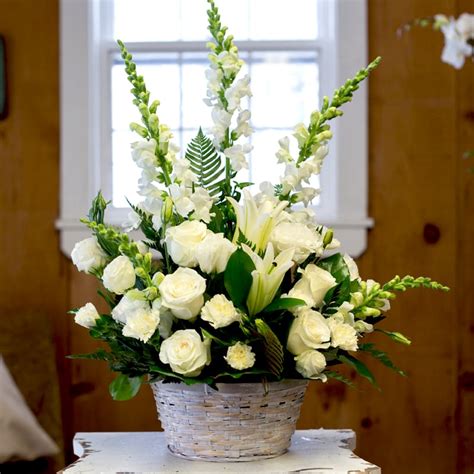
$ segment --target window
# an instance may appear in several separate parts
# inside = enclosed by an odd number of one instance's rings
[[[123,221],[127,212],[126,198],[137,202],[136,187],[139,173],[130,157],[130,142],[138,139],[128,129],[129,122],[138,119],[114,39],[121,38],[132,53],[154,97],[161,101],[159,118],[171,127],[182,151],[201,125],[204,130],[210,126],[210,110],[202,101],[206,88],[204,71],[207,67],[206,0],[62,0],[61,18],[62,100],[62,190],[60,227],[63,251],[68,252],[82,232],[78,219],[86,212],[91,199],[99,188],[112,202],[109,220],[116,224]],[[280,173],[274,155],[278,148],[278,138],[291,134],[294,124],[308,121],[310,113],[318,106],[322,95],[328,94],[366,63],[366,16],[364,0],[321,0],[219,0],[223,22],[234,35],[251,77],[253,95],[248,105],[252,113],[253,147],[247,179],[258,183],[266,179],[277,183]],[[365,249],[366,229],[371,223],[367,216],[366,163],[366,97],[363,88],[351,106],[345,109],[347,115],[333,124],[335,135],[321,178],[322,194],[315,206],[319,220],[334,227],[347,250],[355,256]]]

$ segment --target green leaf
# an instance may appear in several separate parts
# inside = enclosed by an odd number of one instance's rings
[[[402,376],[406,376],[406,373],[400,369],[396,366],[394,364],[390,359],[386,353],[382,351],[377,349],[373,343],[368,343],[359,345],[359,349],[368,353],[373,357],[379,361],[384,365],[397,373]]]
[[[109,386],[109,391],[113,399],[117,401],[125,401],[130,399],[134,397],[138,392],[141,386],[142,381],[142,377],[129,377],[120,373],[117,377]]]
[[[275,376],[280,376],[283,370],[284,354],[283,346],[282,345],[278,338],[267,323],[261,319],[256,319],[255,323],[258,333],[263,337],[264,345],[264,349],[268,370]]]
[[[380,332],[390,337],[393,341],[406,345],[410,345],[412,341],[402,334],[398,332],[393,332],[380,329],[374,329],[378,332]]]
[[[333,371],[329,370],[327,370],[322,373],[325,375],[329,378],[339,381],[351,387],[355,387],[354,386],[353,382],[338,372]]]
[[[350,273],[346,263],[345,262],[343,257],[339,252],[324,259],[319,261],[317,265],[321,268],[329,272],[336,279],[337,283],[340,283],[348,277],[350,278]]]
[[[372,383],[375,387],[379,389],[379,387],[373,375],[364,363],[352,356],[348,354],[344,355],[340,355],[339,360],[344,363],[355,369],[358,374],[364,377]]]
[[[246,300],[252,284],[252,278],[251,274],[255,267],[251,258],[241,249],[237,249],[231,256],[228,262],[224,275],[224,284],[227,291],[234,304],[238,307],[242,307]]]
[[[108,352],[102,349],[100,349],[96,351],[96,352],[84,354],[76,354],[65,356],[69,359],[84,359],[97,360],[101,360],[105,361],[110,360],[111,356]]]
[[[306,301],[300,299],[287,297],[283,297],[275,300],[265,308],[264,307],[263,312],[270,312],[289,309],[298,306],[306,305]]]
[[[208,190],[211,196],[215,196],[220,193],[223,182],[222,178],[225,171],[225,167],[222,163],[221,157],[215,148],[211,139],[205,136],[200,128],[196,137],[192,139],[185,153],[185,157],[190,163],[190,170],[198,177],[198,185]]]
[[[267,375],[273,375],[268,370],[256,369],[252,369],[250,370],[246,370],[239,372],[222,372],[215,376],[214,379],[216,380],[220,378],[227,377],[231,377],[235,379],[239,379],[244,376]]]
[[[224,341],[221,339],[205,330],[206,329],[201,328],[201,333],[203,338],[206,338],[211,340],[215,342],[219,345],[224,347],[228,347],[234,344],[234,342],[233,341],[229,342]]]

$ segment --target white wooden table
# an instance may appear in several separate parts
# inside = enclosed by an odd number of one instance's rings
[[[212,462],[190,461],[173,456],[168,452],[163,432],[105,433],[77,433],[74,439],[74,452],[80,459],[60,472],[67,474],[86,473],[232,473],[240,472],[251,473],[271,473],[360,474],[364,473],[377,474],[382,473],[380,468],[358,457],[352,452],[355,448],[356,440],[355,433],[351,430],[321,430],[302,430],[295,432],[289,452],[279,457],[260,461],[219,463]]]

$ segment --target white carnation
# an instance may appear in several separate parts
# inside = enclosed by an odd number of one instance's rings
[[[120,256],[115,258],[112,262],[110,262],[104,270],[102,279],[105,287],[110,291],[117,294],[123,294],[127,290],[135,285],[136,277],[133,265],[129,258],[125,256]]]
[[[123,296],[120,301],[113,309],[111,313],[112,318],[119,323],[126,324],[128,317],[137,311],[140,311],[149,308],[149,303],[143,298],[141,299],[136,297],[133,292],[129,292]]]
[[[341,321],[341,319],[336,316],[331,316],[333,317],[328,318],[327,322],[331,331],[331,346],[339,348],[348,351],[357,351],[358,347],[358,335],[356,329],[350,324]]]
[[[95,307],[92,303],[88,303],[80,308],[76,313],[74,318],[76,323],[84,327],[89,329],[95,326],[97,320],[100,316]]]
[[[145,343],[153,336],[160,321],[160,314],[159,310],[150,308],[148,302],[146,308],[141,308],[136,310],[127,316],[125,325],[122,330],[122,334],[125,336],[134,338],[142,341]]]
[[[234,322],[242,320],[237,310],[231,301],[228,300],[224,295],[218,294],[208,301],[206,302],[201,311],[201,319],[208,322],[216,329],[228,326]]]
[[[200,268],[203,272],[208,274],[215,273],[223,273],[230,257],[236,250],[236,245],[226,239],[222,233],[217,234],[209,232],[203,240],[195,247],[195,258],[196,258]]]
[[[227,354],[224,358],[231,367],[237,370],[242,370],[250,368],[255,364],[256,357],[251,347],[241,342],[237,342],[235,345],[228,347]]]
[[[173,372],[190,377],[198,377],[204,367],[210,363],[210,340],[202,341],[198,333],[193,329],[188,329],[177,331],[162,342],[159,355],[160,361],[166,364],[169,364]]]
[[[313,379],[322,378],[325,382],[326,376],[322,377],[321,374],[326,366],[326,360],[324,356],[321,352],[314,350],[308,350],[295,357],[296,365],[296,370],[305,378]]]
[[[166,230],[165,244],[172,259],[177,265],[188,267],[195,267],[198,263],[196,256],[196,247],[202,242],[209,232],[205,224],[197,221],[184,221],[183,223],[177,226],[171,227]]]
[[[287,343],[287,349],[291,354],[298,355],[310,349],[320,349],[330,347],[331,332],[326,319],[318,312],[307,308],[300,311],[299,315],[294,320],[290,328]]]
[[[204,299],[203,295],[206,288],[206,281],[195,270],[180,267],[172,274],[166,275],[159,286],[163,306],[170,309],[174,316],[180,319],[184,319],[189,320],[195,318],[199,313],[204,303]]]
[[[107,260],[107,254],[103,251],[95,237],[91,237],[76,243],[72,251],[71,256],[73,262],[76,266],[78,270],[87,273],[94,269],[99,268],[106,264]]]

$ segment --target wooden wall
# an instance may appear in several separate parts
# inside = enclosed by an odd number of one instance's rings
[[[358,432],[358,454],[383,467],[385,473],[466,473],[474,470],[474,356],[470,345],[474,331],[474,251],[473,242],[474,176],[466,169],[474,164],[460,158],[464,150],[474,149],[474,64],[468,64],[459,72],[440,62],[441,36],[427,30],[415,30],[400,39],[394,34],[398,26],[409,19],[441,12],[456,14],[473,8],[470,0],[369,0],[369,38],[371,58],[380,55],[385,59],[370,81],[370,213],[376,223],[369,235],[368,250],[359,261],[363,275],[383,281],[395,274],[427,274],[453,287],[448,295],[422,290],[400,296],[383,327],[400,330],[414,340],[411,348],[397,346],[374,337],[410,375],[406,380],[371,362],[382,389],[380,393],[361,380],[357,391],[335,383],[311,384],[298,427],[352,428]],[[10,85],[11,114],[7,122],[0,122],[0,156],[3,162],[0,177],[0,214],[3,231],[0,235],[0,306],[9,313],[33,307],[55,317],[59,357],[69,352],[85,352],[93,347],[85,330],[74,325],[64,312],[66,306],[75,307],[95,298],[95,279],[79,274],[60,254],[53,223],[58,213],[58,62],[57,0],[27,0],[0,0],[0,27],[10,28],[11,53],[10,66],[15,81]],[[65,430],[68,444],[75,431],[154,430],[158,427],[150,391],[145,390],[132,402],[112,402],[106,388],[112,377],[101,363],[70,361],[61,363]]]

